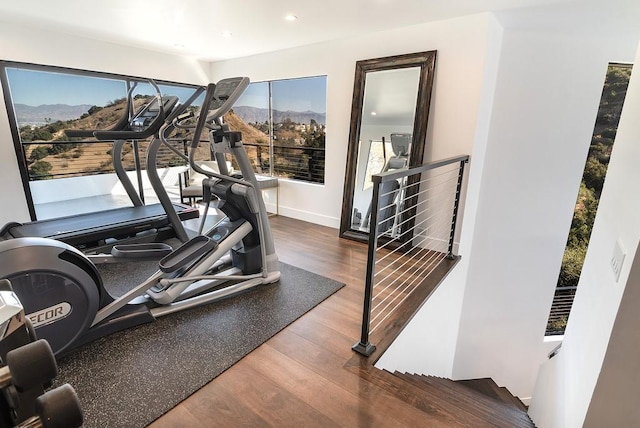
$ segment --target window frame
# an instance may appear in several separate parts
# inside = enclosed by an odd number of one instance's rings
[[[38,64],[15,61],[0,60],[0,84],[2,88],[3,96],[16,158],[21,178],[22,186],[31,220],[36,222],[37,218],[33,196],[30,185],[28,165],[24,162],[25,157],[23,145],[20,137],[20,133],[10,88],[10,83],[7,74],[7,68],[16,68],[41,72],[45,72],[106,79],[118,80],[122,80],[126,83],[133,81],[146,81],[152,79],[147,77],[121,74],[108,72],[79,69],[68,67]],[[189,88],[198,88],[200,85],[159,79],[153,79],[159,86],[166,85]]]
[[[267,84],[268,102],[268,113],[269,131],[268,136],[269,140],[267,145],[269,154],[269,176],[273,177],[311,184],[321,185],[325,185],[326,173],[326,130],[327,126],[326,121],[326,110],[327,94],[326,89],[327,87],[328,75],[314,75],[312,76],[307,76],[287,78],[277,79],[263,80],[252,82],[250,84]],[[277,175],[275,165],[275,148],[276,136],[273,110],[273,83],[283,82],[297,80],[313,79],[315,78],[324,78],[325,92],[324,94],[325,112],[321,113],[325,115],[324,130],[323,128],[325,140],[323,148],[325,163],[323,164],[322,181],[317,181],[305,180],[297,178],[293,178],[281,175]],[[253,126],[246,122],[245,122],[249,126]],[[255,145],[250,143],[252,147]],[[304,147],[299,148],[303,149]]]

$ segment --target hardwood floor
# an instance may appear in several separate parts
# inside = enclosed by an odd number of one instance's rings
[[[279,216],[270,218],[277,251],[281,261],[345,283],[345,287],[289,326],[152,424],[153,428],[206,426],[225,427],[248,427],[265,426],[288,427],[324,427],[339,426],[352,427],[387,426],[409,427],[492,426],[516,426],[509,423],[503,424],[473,414],[459,406],[449,405],[444,394],[440,397],[436,390],[422,394],[416,387],[389,373],[373,369],[365,359],[352,351],[351,347],[359,338],[366,259],[366,245],[338,238],[337,230]]]

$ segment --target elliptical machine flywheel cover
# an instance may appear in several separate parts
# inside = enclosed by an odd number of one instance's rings
[[[44,238],[18,238],[0,242],[0,278],[7,278],[11,283],[14,291],[24,307],[24,312],[33,325],[39,339],[47,339],[54,353],[58,355],[69,349],[73,344],[91,325],[99,308],[102,288],[101,279],[94,265],[78,250],[61,242]]]

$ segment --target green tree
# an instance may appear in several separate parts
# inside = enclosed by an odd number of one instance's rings
[[[49,172],[52,168],[51,163],[44,161],[40,160],[33,163],[30,168],[30,174],[34,179],[38,180],[50,178]]]
[[[607,166],[601,162],[595,157],[589,157],[586,163],[583,175],[583,183],[592,190],[598,195],[601,193],[603,186],[607,170]]]
[[[598,201],[593,190],[588,188],[583,182],[580,187],[579,193],[568,239],[567,247],[572,248],[583,248],[586,250],[597,211]]]
[[[53,135],[43,127],[39,127],[33,129],[27,126],[20,129],[20,134],[22,142],[41,141],[50,141],[53,137]]]
[[[102,107],[97,106],[93,105],[95,106],[90,107],[87,114],[92,115],[98,111],[102,110],[104,108]]]
[[[557,286],[560,287],[566,287],[577,286],[586,254],[586,247],[575,247],[571,248],[567,248],[563,256],[562,266]]]
[[[40,146],[34,149],[33,149],[29,157],[30,162],[35,162],[39,160],[44,158],[49,155],[49,152],[47,148],[43,146]]]
[[[589,152],[589,157],[593,157],[607,166],[610,158],[610,149],[608,145],[597,141],[593,141],[590,147]]]

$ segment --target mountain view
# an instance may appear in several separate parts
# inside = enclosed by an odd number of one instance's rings
[[[308,124],[313,120],[317,123],[323,125],[326,123],[326,114],[309,111],[301,112],[272,110],[275,123],[283,122],[287,118],[291,120],[292,122],[302,124]],[[263,123],[268,121],[268,109],[248,106],[235,106],[233,109],[238,116],[242,117],[246,123]]]
[[[82,105],[73,105],[59,104],[47,105],[31,106],[23,104],[14,104],[14,109],[19,127],[26,125],[34,125],[38,126],[53,122],[70,120],[79,118],[93,106],[84,104]]]
[[[91,138],[67,138],[64,129],[109,129],[125,112],[126,100],[120,99],[105,107],[56,105],[32,107],[23,105],[16,106],[21,141],[31,180],[88,175],[112,172],[111,142],[96,142]],[[312,112],[277,112],[276,116],[280,118],[273,126],[274,143],[273,168],[277,176],[324,183],[324,161],[325,115]],[[224,117],[232,130],[241,132],[247,153],[257,173],[270,173],[269,127],[266,110],[247,107],[237,107]],[[169,149],[164,148],[159,157],[159,167],[182,165],[184,161]],[[127,169],[134,169],[134,153],[131,145],[125,145],[123,163]],[[196,159],[204,160],[210,158],[208,145],[201,144]],[[180,151],[184,151],[187,137],[182,142],[179,135],[174,135],[174,143]],[[143,160],[148,142],[139,142],[139,156]],[[134,99],[137,109],[148,100],[144,97]]]

